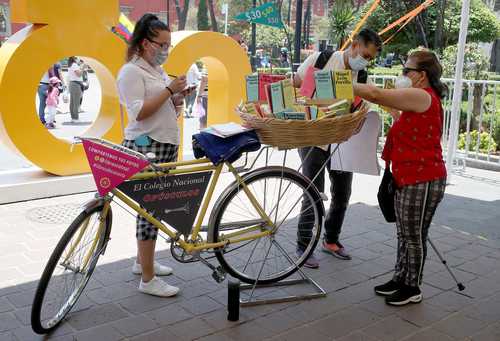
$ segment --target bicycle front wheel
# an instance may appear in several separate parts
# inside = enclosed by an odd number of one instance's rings
[[[108,240],[112,222],[112,213],[109,205],[105,217],[103,211],[106,205],[99,204],[87,209],[78,215],[65,232],[51,255],[42,275],[35,294],[31,315],[32,329],[39,334],[46,334],[53,330],[63,319],[75,304],[83,291],[93,272],[99,257],[103,252]]]
[[[266,214],[271,219],[272,225],[265,221],[251,202],[241,185],[235,184],[226,191],[216,205],[211,223],[212,240],[216,242],[230,239],[231,243],[222,248],[215,250],[219,262],[230,275],[247,283],[267,284],[282,280],[295,272],[306,260],[315,248],[321,233],[323,208],[320,195],[310,181],[294,170],[281,167],[270,167],[263,169],[259,169],[244,176],[244,182]],[[272,231],[268,235],[260,237],[257,235],[267,231]]]

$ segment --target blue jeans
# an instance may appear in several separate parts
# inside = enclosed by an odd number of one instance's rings
[[[48,84],[44,83],[40,83],[38,89],[39,105],[38,112],[39,118],[42,124],[46,124],[45,117],[45,111],[46,105],[47,93],[49,86]]]

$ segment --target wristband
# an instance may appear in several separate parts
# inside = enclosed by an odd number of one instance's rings
[[[171,97],[172,96],[175,94],[173,92],[169,86],[166,86],[166,88],[170,93]]]

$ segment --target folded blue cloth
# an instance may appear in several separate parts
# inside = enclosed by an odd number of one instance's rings
[[[229,137],[223,138],[204,132],[193,135],[193,146],[194,156],[198,159],[207,156],[213,164],[216,165],[226,161],[231,163],[239,159],[244,152],[250,152],[259,150],[261,146],[259,139],[255,131],[248,131]]]

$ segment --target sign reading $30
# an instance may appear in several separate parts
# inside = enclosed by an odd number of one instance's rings
[[[73,55],[83,56],[84,61],[92,67],[100,81],[102,92],[102,101],[96,121],[82,135],[96,136],[119,143],[122,138],[119,103],[115,80],[118,72],[124,61],[126,46],[110,29],[119,23],[119,0],[70,0],[66,1],[46,0],[11,0],[12,22],[32,23],[12,36],[0,49],[0,141],[45,171],[58,175],[72,175],[90,171],[81,145],[72,149],[69,142],[58,139],[48,132],[39,121],[35,105],[35,96],[41,77],[54,62]],[[209,108],[209,124],[238,120],[233,109],[244,95],[244,77],[252,71],[245,53],[234,40],[218,33],[210,32],[183,31],[172,33],[172,50],[165,68],[171,74],[184,74],[191,64],[200,59],[204,62],[208,70],[210,95]]]

